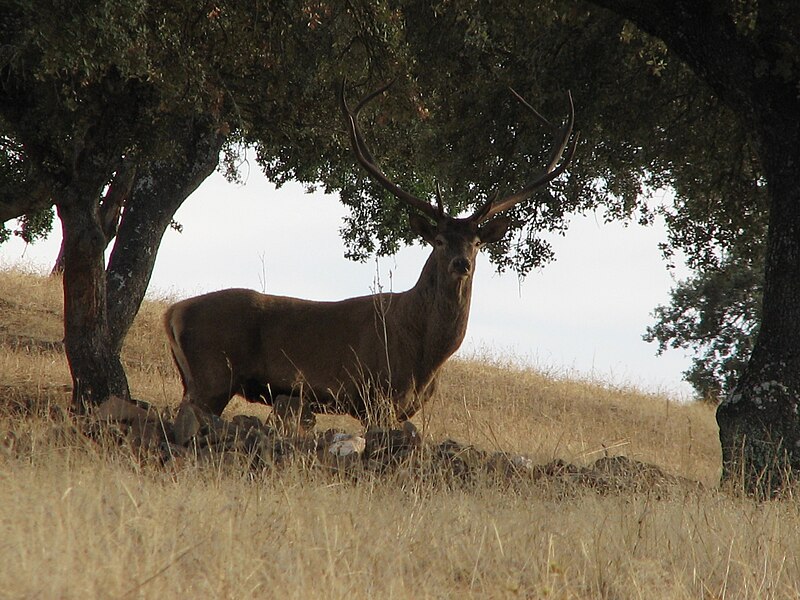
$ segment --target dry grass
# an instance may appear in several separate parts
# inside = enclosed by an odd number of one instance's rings
[[[487,481],[465,489],[398,478],[370,478],[357,483],[312,473],[296,465],[255,475],[232,466],[214,468],[190,462],[165,467],[138,463],[120,448],[77,435],[61,415],[69,393],[69,376],[59,344],[61,291],[58,282],[14,271],[0,274],[0,407],[26,401],[40,407],[32,415],[0,409],[0,598],[148,598],[166,595],[210,598],[331,597],[650,598],[797,598],[800,593],[800,510],[793,498],[759,503],[719,492],[715,487],[720,461],[713,411],[706,406],[677,404],[662,398],[552,377],[530,370],[479,359],[449,363],[434,404],[415,420],[426,436],[439,440],[449,437],[484,448],[526,453],[540,463],[556,458],[585,464],[607,453],[653,463],[670,473],[705,483],[703,489],[676,488],[602,494],[586,487],[569,490],[541,482],[501,489]],[[134,395],[161,406],[175,405],[181,393],[160,329],[158,304],[146,305],[129,337],[124,356]],[[260,414],[266,409],[234,401],[228,411]],[[351,428],[360,427],[353,420],[324,420]]]

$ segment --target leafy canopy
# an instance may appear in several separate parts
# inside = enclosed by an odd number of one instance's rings
[[[471,2],[465,0],[385,2],[246,2],[52,1],[13,0],[0,16],[0,216],[24,204],[30,209],[18,232],[29,240],[46,231],[50,221],[49,205],[74,175],[73,168],[88,156],[122,157],[183,159],[173,140],[188,120],[203,118],[229,137],[223,166],[234,177],[248,147],[274,183],[297,180],[338,193],[351,211],[342,229],[350,258],[363,259],[373,252],[390,253],[410,238],[405,208],[380,189],[353,163],[336,96],[339,81],[346,75],[353,100],[392,78],[397,80],[391,90],[363,112],[364,130],[374,154],[391,177],[415,195],[432,198],[438,182],[451,213],[465,211],[495,194],[519,190],[547,161],[551,137],[507,91],[511,86],[554,123],[566,116],[568,90],[573,94],[582,141],[568,174],[513,210],[513,235],[489,250],[496,265],[524,274],[553,258],[542,231],[565,233],[570,213],[600,208],[608,219],[634,218],[647,223],[657,214],[664,215],[670,231],[663,248],[668,258],[686,257],[699,276],[676,289],[674,310],[660,308],[660,323],[650,334],[663,345],[688,343],[687,324],[677,320],[698,309],[705,279],[737,262],[738,257],[756,261],[765,229],[766,199],[752,141],[736,116],[662,44],[610,13],[566,0]],[[747,31],[754,12],[738,4],[719,9],[734,11],[738,26]],[[654,192],[667,186],[675,189],[675,203],[663,206]],[[693,340],[729,340],[704,324],[711,337],[695,336]],[[106,169],[102,179],[110,181],[114,169]]]

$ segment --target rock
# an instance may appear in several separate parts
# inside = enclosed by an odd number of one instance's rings
[[[147,421],[147,420],[158,421],[158,415],[147,405],[143,407],[134,402],[128,401],[116,396],[111,396],[104,402],[93,412],[93,416],[99,420],[122,422]]]
[[[679,484],[679,479],[664,472],[659,467],[622,456],[601,457],[593,465],[581,470],[582,482],[591,487],[603,492],[629,490],[648,491],[660,489]]]
[[[574,475],[579,473],[580,469],[576,466],[561,459],[555,459],[550,462],[543,465],[539,466],[543,474],[552,477],[566,475]]]
[[[534,473],[534,464],[531,458],[524,455],[510,455],[504,452],[496,452],[488,458],[486,465],[487,472],[500,474],[504,477],[517,477],[525,475],[530,475]]]
[[[133,400],[129,401],[116,396],[111,396],[98,407],[85,416],[78,419],[84,434],[92,439],[109,441],[120,444],[127,444],[138,458],[159,457],[159,447],[167,441],[173,434],[171,423],[163,420],[158,412],[145,402]]]
[[[404,421],[401,427],[402,430],[405,434],[408,441],[410,445],[419,445],[421,442],[421,438],[417,428],[411,421]]]
[[[314,444],[304,444],[299,439],[300,447],[296,449],[304,456],[309,453],[311,457],[316,455],[317,466],[323,466],[342,474],[346,473],[355,474],[362,468],[364,451],[366,447],[366,441],[364,437],[358,435],[341,432],[333,432],[329,431],[316,440]]]
[[[139,420],[132,423],[128,426],[126,434],[126,439],[136,453],[140,455],[146,453],[154,453],[159,451],[162,444],[167,443],[168,439],[166,428],[159,421],[143,420]]]
[[[290,460],[294,454],[294,448],[284,440],[276,436],[272,431],[262,427],[248,430],[242,439],[241,446],[243,453],[250,458],[250,468],[255,469],[279,466]]]
[[[327,447],[335,441],[341,438],[342,435],[349,435],[344,431],[339,429],[335,429],[331,428],[322,433],[319,437],[319,443]]]
[[[231,448],[235,445],[236,441],[239,436],[239,429],[229,422],[216,415],[205,413],[200,414],[202,425],[201,432],[202,436],[198,441],[202,445],[215,447],[219,451]],[[244,437],[244,431],[241,436]]]
[[[531,472],[533,471],[534,464],[532,459],[525,455],[514,455],[511,459],[511,464],[520,471]]]
[[[487,460],[487,453],[477,449],[470,445],[465,445],[450,439],[433,448],[431,466],[437,468],[439,474],[447,479],[454,478],[465,482],[472,481],[475,475],[486,468]]]
[[[331,443],[327,448],[327,452],[337,457],[347,457],[353,455],[360,456],[365,450],[366,446],[366,442],[365,438],[360,436],[340,433],[335,435]]]
[[[163,464],[172,463],[178,465],[182,465],[190,454],[189,450],[185,447],[169,442],[164,442],[159,446],[160,456]]]
[[[365,434],[366,445],[365,454],[368,459],[386,465],[402,461],[421,445],[421,438],[415,426],[411,422],[405,421],[400,430],[396,429],[369,428]]]
[[[257,416],[247,415],[236,415],[231,419],[232,424],[241,430],[248,431],[252,429],[260,429],[263,425],[262,421]]]

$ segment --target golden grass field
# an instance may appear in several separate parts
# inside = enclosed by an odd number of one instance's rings
[[[571,489],[542,480],[501,487],[488,480],[469,486],[420,483],[394,476],[347,480],[294,466],[257,472],[187,461],[164,466],[136,460],[126,449],[74,434],[58,408],[68,405],[70,380],[60,343],[61,282],[18,271],[2,271],[0,283],[0,598],[572,598],[645,599],[800,598],[800,506],[791,493],[781,500],[758,502],[718,490],[720,456],[713,408],[703,404],[680,404],[666,398],[556,377],[487,357],[448,362],[434,404],[414,420],[427,440],[451,438],[487,450],[526,454],[539,464],[558,458],[582,466],[604,456],[622,456],[656,465],[669,474],[703,483],[611,491],[576,485]],[[124,358],[134,396],[161,408],[178,404],[182,391],[159,325],[163,302],[146,304],[127,340]],[[226,412],[265,415],[267,409],[234,400]],[[316,427],[361,428],[353,419],[325,417]],[[27,411],[11,409],[19,404],[35,407]]]

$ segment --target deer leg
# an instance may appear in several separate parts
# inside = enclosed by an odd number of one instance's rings
[[[203,388],[192,381],[184,385],[184,392],[181,405],[192,405],[208,413],[220,416],[229,402],[232,396],[229,391],[217,391],[209,390],[210,386]]]

